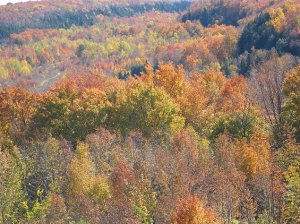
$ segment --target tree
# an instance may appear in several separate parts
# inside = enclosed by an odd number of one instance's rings
[[[236,157],[237,151],[238,151],[237,146],[233,140],[227,135],[223,134],[217,138],[213,147],[215,158],[211,167],[210,175],[206,180],[208,186],[202,190],[208,195],[209,201],[208,199],[209,206],[213,208],[219,214],[223,222],[229,224],[235,219],[242,220],[250,220],[256,210],[256,204],[252,197],[251,192],[247,184],[247,177],[245,173],[239,169],[241,168],[239,162]],[[242,160],[244,158],[238,158]],[[247,158],[248,160],[251,156]]]
[[[24,139],[29,128],[30,121],[36,110],[37,103],[39,98],[38,94],[31,93],[24,88],[10,87],[6,87],[1,90],[0,95],[0,103],[1,101],[0,110],[0,126],[3,132],[7,135],[13,140],[17,143],[21,143]]]
[[[180,130],[183,126],[184,118],[180,116],[180,110],[178,105],[162,90],[158,88],[156,90],[153,86],[142,83],[138,81],[131,81],[134,83],[128,85],[125,89],[120,90],[115,93],[115,97],[111,99],[113,107],[109,112],[109,116],[106,123],[106,126],[113,129],[120,130],[123,136],[127,134],[131,131],[141,131],[146,137],[150,137],[152,135],[161,135],[163,131],[168,131],[175,132]]]
[[[219,128],[222,130],[226,129],[226,123],[229,123],[228,131],[233,133],[233,137],[249,137],[253,132],[253,128],[257,125],[261,125],[259,121],[259,117],[261,113],[260,108],[256,106],[255,102],[251,98],[249,92],[249,87],[246,79],[242,76],[234,78],[227,81],[222,90],[217,101],[218,103],[218,109],[220,114],[220,118],[221,123],[217,124],[217,129]],[[221,117],[227,117],[225,120]]]
[[[270,24],[271,17],[269,13],[264,13],[255,18],[255,19],[247,24],[243,31],[238,43],[239,52],[242,53],[246,51],[251,51],[252,47],[255,47],[255,49],[270,49],[275,46],[280,36],[277,32],[275,28],[271,22]]]
[[[300,168],[300,163],[299,161],[295,164],[290,166],[286,172],[284,173],[286,181],[287,181],[286,189],[285,198],[286,203],[284,209],[284,217],[287,222],[290,223],[296,224],[300,222],[300,171],[299,166]]]
[[[246,174],[248,178],[252,178],[257,172],[259,168],[258,169],[259,163],[259,156],[256,151],[252,147],[248,147],[246,142],[244,141],[239,141],[237,144],[237,148],[235,152],[235,158],[237,166],[238,169]]]
[[[49,198],[50,198],[49,208],[47,208],[46,215],[46,219],[48,223],[52,223],[63,224],[67,222],[69,218],[68,215],[66,206],[64,202],[64,200],[61,196],[54,192],[54,193],[51,194]]]
[[[194,196],[195,197],[189,197],[181,202],[179,206],[178,211],[174,214],[173,219],[174,224],[216,224],[221,223],[217,215],[212,209],[208,207],[204,207],[202,203],[198,198]]]
[[[198,181],[202,176],[204,171],[201,165],[205,166],[206,157],[202,154],[205,154],[204,149],[201,149],[197,142],[193,140],[189,133],[184,131],[178,133],[171,139],[170,143],[160,144],[160,147],[156,149],[155,156],[155,160],[154,169],[155,167],[154,184],[157,187],[158,209],[155,216],[155,221],[165,223],[170,223],[172,218],[172,214],[176,209],[176,205],[193,193]]]
[[[77,140],[84,140],[87,134],[94,132],[96,128],[103,124],[106,118],[106,108],[109,104],[107,100],[106,95],[103,91],[95,88],[81,88],[76,84],[74,80],[68,80],[55,88],[49,93],[45,94],[43,98],[40,102],[36,113],[33,118],[34,125],[40,129],[47,128],[52,132],[54,137],[59,138],[61,136],[75,144]]]
[[[132,201],[133,197],[136,193],[137,182],[134,175],[132,168],[126,161],[118,161],[117,165],[114,168],[114,170],[110,178],[113,188],[113,201],[110,206],[110,210],[108,214],[107,213],[107,218],[109,223],[114,223],[118,222],[123,223],[136,223],[138,218],[134,211],[135,206],[134,201]]]
[[[185,90],[186,80],[187,76],[186,76],[182,65],[179,65],[176,70],[172,62],[170,62],[164,65],[161,62],[159,65],[159,69],[155,71],[153,78],[154,85],[158,87],[162,87],[166,92],[168,94],[173,98],[175,99],[179,97],[184,91]]]
[[[22,202],[24,202],[24,197],[25,195],[22,189],[22,167],[20,163],[19,158],[14,158],[9,152],[6,148],[2,148],[3,145],[0,145],[0,205],[0,217],[3,224],[13,223],[18,222],[21,217]]]
[[[90,158],[88,148],[83,142],[77,145],[74,157],[71,162],[69,166],[66,193],[66,202],[70,209],[71,215],[74,220],[78,221],[83,220],[88,221],[93,223],[98,222],[101,217],[101,214],[107,210],[108,206],[107,202],[111,195],[111,191],[106,178],[98,175],[96,175],[94,165]]]
[[[287,128],[295,137],[298,142],[300,142],[300,94],[299,90],[300,86],[300,67],[298,66],[295,70],[288,75],[284,83],[284,90],[283,88],[284,93],[287,98],[287,102],[284,106],[282,115],[284,120],[283,122]]]
[[[67,177],[67,167],[70,163],[71,157],[70,147],[63,145],[63,143],[51,137],[46,137],[46,139],[41,138],[20,147],[23,156],[23,160],[26,161],[27,166],[25,179],[23,181],[23,186],[27,193],[27,203],[30,208],[37,202],[41,204],[45,202],[46,203],[45,199],[54,191],[63,191],[65,186],[65,182]],[[40,192],[38,196],[37,192]]]
[[[101,128],[95,133],[87,136],[85,141],[89,148],[89,152],[94,163],[96,172],[100,175],[106,175],[112,172],[113,172],[113,168],[117,163],[118,155],[119,157],[120,150],[118,150],[119,143],[119,139],[115,134],[111,134],[109,131],[104,129],[105,128]]]
[[[300,145],[298,144],[297,144],[296,140],[290,137],[288,137],[283,143],[282,147],[280,148],[276,154],[276,156],[277,162],[279,166],[283,171],[287,171],[289,167],[296,163],[297,161],[300,157]]]
[[[275,52],[270,57],[262,62],[254,69],[250,73],[250,81],[249,85],[251,89],[251,95],[256,101],[260,107],[264,109],[264,114],[267,121],[274,129],[274,135],[280,135],[281,130],[280,129],[281,119],[282,119],[281,115],[284,104],[286,100],[283,93],[283,85],[286,77],[290,70],[296,66],[296,59],[291,55],[287,54],[279,58]]]
[[[215,99],[219,94],[225,83],[225,78],[223,73],[211,71],[207,71],[206,73],[202,74],[194,74],[189,82],[186,86],[185,90],[182,94],[178,101],[182,112],[186,120],[186,125],[192,125],[194,129],[200,133],[205,134],[209,133],[210,125],[214,121],[215,111]]]

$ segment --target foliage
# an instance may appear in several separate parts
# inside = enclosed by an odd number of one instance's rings
[[[300,70],[297,66],[296,70],[289,74],[284,84],[284,93],[288,100],[284,106],[283,111],[284,109],[283,115],[282,115],[286,123],[286,124],[297,140],[298,142],[299,140],[299,136],[300,132],[299,125],[299,117],[300,119],[299,108],[300,104],[299,103],[300,97],[299,93],[300,79]]]
[[[107,101],[105,93],[98,89],[88,89],[80,91],[76,85],[72,82],[64,83],[53,91],[51,94],[45,95],[44,99],[40,103],[40,105],[33,119],[36,123],[37,126],[49,128],[55,133],[55,137],[62,136],[73,143],[76,143],[76,140],[84,140],[86,135],[92,132],[106,120],[106,111]]]
[[[21,210],[22,212],[22,203],[25,198],[25,193],[22,188],[22,176],[23,178],[22,169],[22,164],[20,164],[19,158],[15,158],[14,155],[10,154],[8,149],[1,144],[0,147],[0,190],[1,188],[0,195],[0,217],[2,223],[15,223],[19,222],[22,215]],[[16,149],[13,149],[17,155]]]
[[[177,224],[194,224],[201,223],[214,224],[219,223],[217,215],[214,212],[211,208],[203,208],[203,206],[200,200],[196,197],[190,197],[181,203],[179,206],[178,212],[174,214],[174,223]]]
[[[191,1],[128,0],[112,1],[68,0],[60,1],[54,0],[11,4],[0,7],[0,36],[4,38],[0,45],[0,223],[118,223],[122,224],[153,223],[299,223],[299,196],[300,118],[299,111],[300,67],[293,70],[299,62],[299,24],[300,0],[223,0]]]
[[[152,86],[134,81],[131,82],[127,88],[120,90],[113,96],[112,103],[113,104],[112,109],[109,113],[110,114],[108,120],[107,125],[115,129],[119,129],[123,135],[130,132],[139,130],[146,136],[151,136],[152,134],[156,134],[160,135],[162,131],[177,131],[182,128],[184,120],[180,115],[180,110],[178,105],[172,101],[172,100],[166,93],[159,89],[156,89]]]
[[[285,220],[289,223],[297,223],[299,220],[300,210],[299,212],[300,195],[299,186],[300,188],[299,164],[299,160],[297,164],[291,165],[285,173],[285,177],[287,182],[287,190],[285,194],[286,202],[286,204],[284,210],[284,214]]]

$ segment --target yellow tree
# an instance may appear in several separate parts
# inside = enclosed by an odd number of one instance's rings
[[[110,189],[107,180],[104,178],[96,175],[95,172],[94,165],[89,156],[88,148],[85,144],[81,143],[77,146],[75,153],[68,170],[68,175],[66,193],[65,191],[67,205],[69,206],[72,213],[73,218],[78,221],[83,220],[93,222],[99,222],[99,218],[101,213],[107,209],[107,201],[110,197]]]
[[[248,146],[246,142],[242,140],[240,141],[238,141],[237,144],[236,148],[235,155],[236,164],[238,169],[246,174],[248,178],[250,178],[254,176],[258,170],[258,165],[259,167],[258,160],[259,160],[258,155],[254,149]]]
[[[284,217],[286,222],[289,223],[293,223],[297,224],[300,223],[300,163],[298,160],[298,162],[290,166],[286,172],[284,174],[287,182],[285,195],[285,199],[286,203],[284,207]]]
[[[286,25],[285,17],[282,7],[281,9],[280,7],[276,9],[272,8],[269,12],[271,19],[271,20],[267,22],[267,25],[273,25],[275,29],[278,33],[281,33]]]
[[[255,130],[254,134],[253,134],[248,142],[247,139],[236,140],[235,161],[238,169],[246,174],[248,178],[252,178],[258,173],[268,175],[270,171],[271,153],[271,149],[269,141],[268,135],[262,132]]]

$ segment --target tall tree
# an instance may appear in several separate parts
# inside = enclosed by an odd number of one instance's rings
[[[22,181],[23,177],[22,170],[22,166],[20,163],[19,158],[15,158],[14,156],[10,154],[8,150],[0,143],[0,203],[0,216],[2,224],[15,223],[20,221],[21,215],[22,201],[24,203],[25,195],[22,189]]]
[[[284,93],[287,98],[287,102],[284,106],[284,110],[283,115],[284,122],[289,131],[293,132],[292,133],[295,137],[298,142],[300,142],[300,94],[299,90],[300,86],[300,67],[298,66],[295,70],[288,75],[284,83]]]
[[[274,131],[275,134],[279,135],[279,126],[281,123],[281,117],[282,109],[286,100],[283,91],[283,85],[286,77],[289,72],[293,68],[297,65],[297,59],[291,55],[287,54],[279,58],[276,53],[272,52],[274,53],[268,59],[264,60],[254,69],[250,73],[250,80],[249,85],[251,89],[251,94],[259,105],[260,107],[264,109],[264,114],[266,119],[271,126],[275,128]]]

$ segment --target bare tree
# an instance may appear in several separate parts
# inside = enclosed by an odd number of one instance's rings
[[[285,100],[283,92],[283,85],[286,75],[299,63],[299,59],[289,54],[286,54],[280,57],[274,52],[269,57],[265,59],[253,69],[250,73],[250,80],[251,94],[253,98],[264,110],[266,119],[272,127],[277,127],[280,123],[280,116],[282,109]]]

